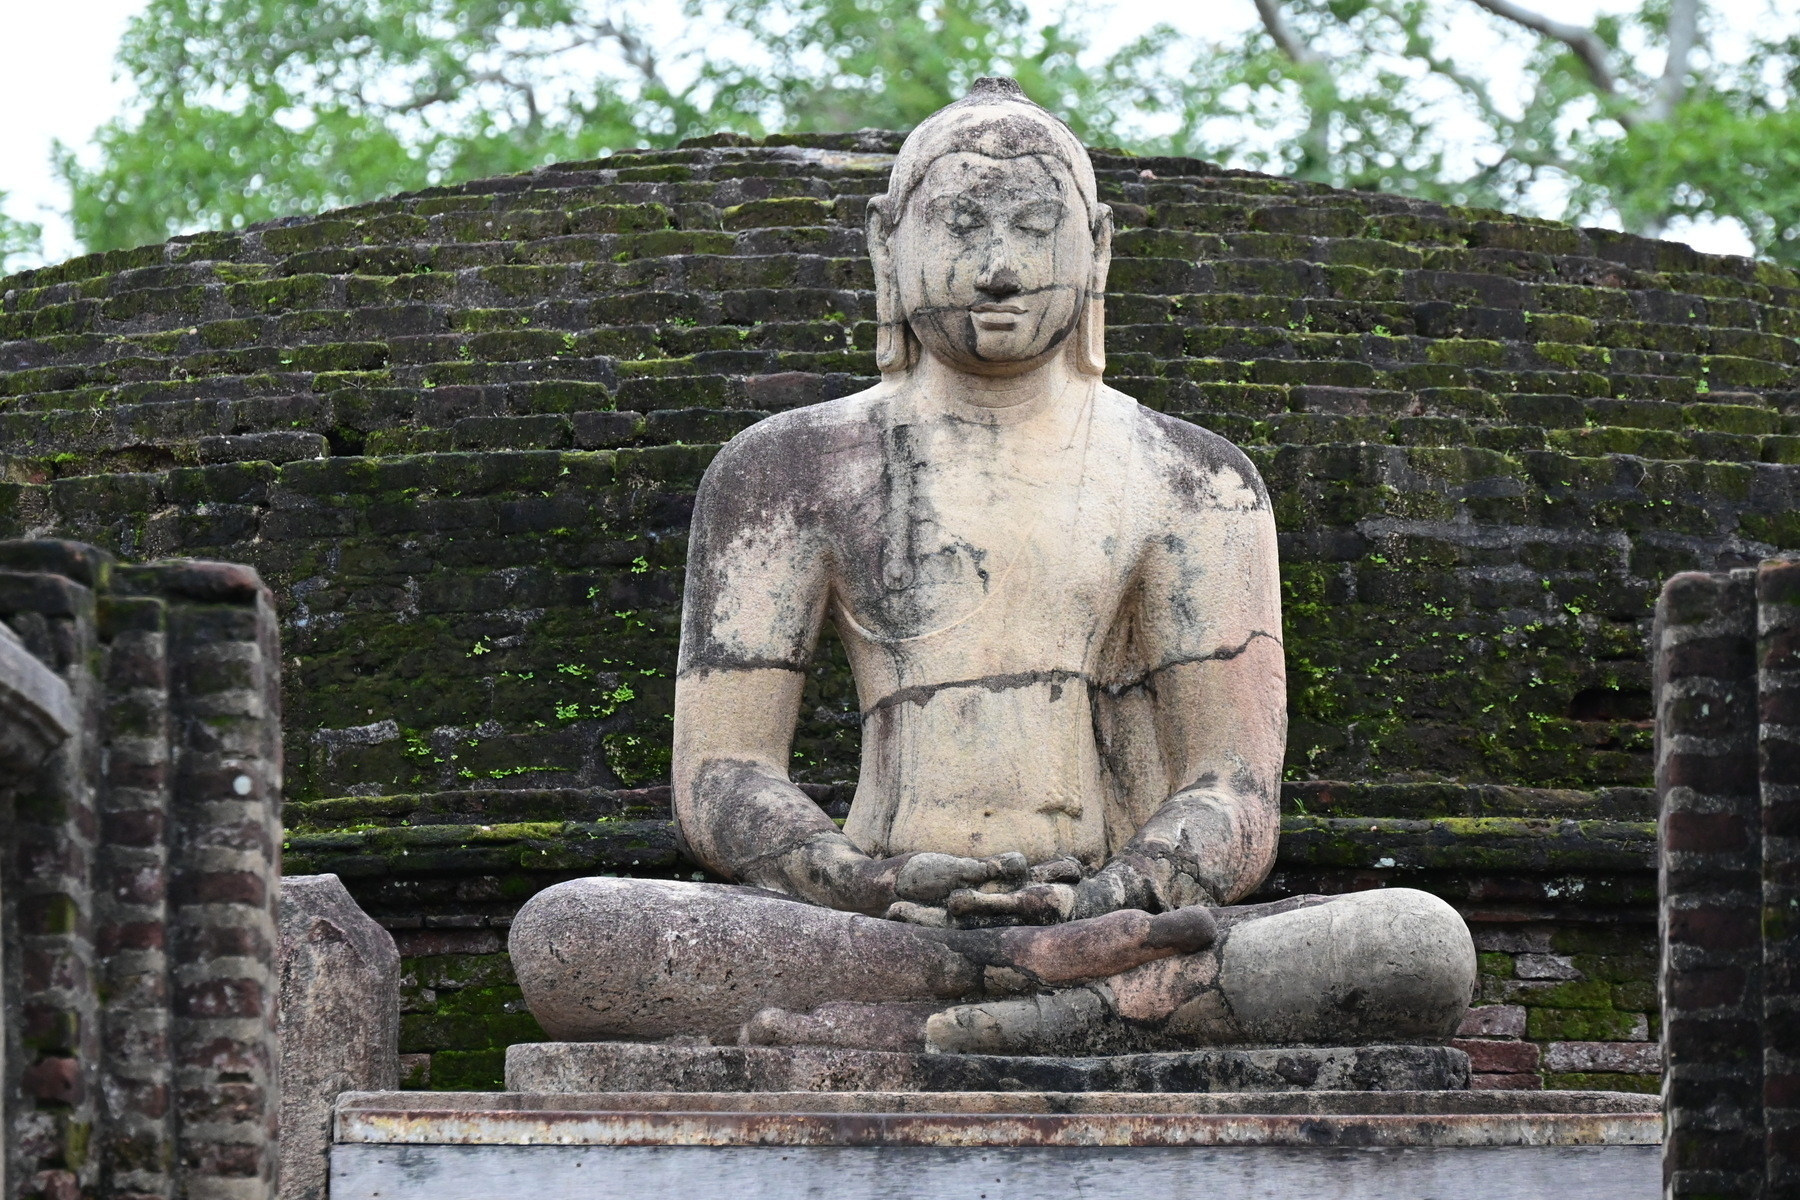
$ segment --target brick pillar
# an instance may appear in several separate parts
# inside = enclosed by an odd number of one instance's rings
[[[1689,573],[1671,578],[1658,601],[1652,644],[1657,717],[1656,782],[1661,802],[1659,867],[1662,904],[1663,1095],[1665,1111],[1664,1190],[1667,1197],[1755,1197],[1761,1193],[1764,1154],[1761,1110],[1762,806],[1756,767],[1756,572],[1745,570],[1716,575]]]
[[[46,760],[79,733],[80,717],[67,683],[28,651],[9,626],[0,623],[0,1197],[12,1197],[37,1171],[40,1161],[27,1153],[27,1141],[37,1141],[37,1105],[25,1095],[26,1076],[38,1066],[38,1046],[28,1048],[24,1026],[23,937],[18,901],[29,893],[16,872],[22,861],[17,851],[41,838],[38,815],[29,810],[24,821],[17,819],[17,802],[22,794],[32,809],[41,780],[65,777],[59,763],[46,769]]]
[[[1758,676],[1763,855],[1763,1102],[1766,1131],[1766,1193],[1770,1198],[1800,1196],[1800,562],[1768,562],[1758,571]]]
[[[171,859],[173,886],[170,920],[174,983],[175,1105],[178,1134],[176,1193],[186,1200],[256,1200],[271,1194],[275,1179],[279,1094],[277,1033],[280,816],[279,661],[273,600],[252,570],[224,564],[187,563],[120,569],[121,589],[166,597],[172,725],[175,765]]]
[[[98,1176],[87,1133],[98,1123],[98,1004],[93,882],[98,822],[94,781],[100,746],[92,734],[98,723],[99,687],[95,677],[94,592],[80,581],[48,572],[0,570],[0,614],[28,651],[67,685],[78,729],[16,793],[6,888],[19,953],[14,1012],[18,1052],[11,1103],[14,1157],[8,1181],[15,1191],[56,1200],[71,1200],[92,1189]]]
[[[124,567],[86,546],[44,541],[0,543],[0,913],[6,958],[0,960],[0,1089],[6,1150],[0,1200],[273,1200],[279,1092],[276,1024],[280,829],[279,653],[272,599],[252,570],[196,561]]]
[[[167,648],[167,606],[161,598],[109,596],[100,605],[101,632],[108,648],[105,661],[107,757],[102,780],[99,927],[97,934],[109,999],[103,1015],[103,1078],[109,1119],[97,1139],[103,1163],[102,1192],[122,1200],[164,1200],[172,1195],[174,1148],[171,1064],[170,971],[168,957],[169,828],[172,773]]]

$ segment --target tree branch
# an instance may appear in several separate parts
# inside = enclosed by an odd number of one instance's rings
[[[1506,127],[1509,123],[1494,102],[1485,83],[1461,70],[1453,62],[1438,55],[1432,42],[1421,34],[1416,27],[1408,23],[1403,14],[1385,0],[1376,0],[1375,7],[1401,30],[1406,39],[1406,54],[1421,59],[1431,71],[1444,77],[1461,89],[1481,111],[1496,130]]]
[[[1302,178],[1325,180],[1331,175],[1330,129],[1333,111],[1338,107],[1336,87],[1329,68],[1329,60],[1304,42],[1287,22],[1280,6],[1280,0],[1256,0],[1256,5],[1266,30],[1281,52],[1300,69],[1297,73],[1308,112],[1308,128],[1299,138],[1300,156],[1294,172]]]
[[[1607,61],[1608,49],[1593,30],[1556,21],[1506,0],[1473,0],[1474,3],[1490,12],[1562,43],[1580,59],[1596,89],[1609,95],[1617,95],[1617,82]]]
[[[1697,35],[1699,0],[1671,0],[1668,22],[1668,47],[1665,68],[1653,99],[1644,109],[1644,120],[1656,122],[1667,121],[1686,96],[1686,78]]]
[[[1281,11],[1279,0],[1255,0],[1256,6],[1265,28],[1282,53],[1296,64],[1306,66],[1316,65],[1322,62],[1322,57],[1297,36]]]
[[[615,43],[627,63],[638,71],[647,86],[667,94],[674,94],[661,76],[654,49],[627,25],[605,18],[588,24],[592,32],[589,41],[609,40]]]

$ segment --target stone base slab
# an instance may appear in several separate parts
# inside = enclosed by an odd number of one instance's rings
[[[1638,1200],[1660,1193],[1660,1120],[1654,1098],[1616,1093],[1439,1093],[1399,1093],[802,1093],[521,1095],[512,1093],[349,1093],[338,1099],[330,1185],[333,1200],[493,1200],[527,1194],[538,1200],[681,1196],[728,1190],[735,1200],[1041,1200],[1048,1196],[1229,1196],[1236,1200],[1309,1200],[1444,1196],[1508,1200],[1572,1194],[1590,1200]]]
[[[1517,1148],[1314,1148],[1282,1146],[1099,1148],[809,1147],[339,1146],[333,1150],[331,1200],[503,1200],[524,1195],[536,1200],[645,1200],[712,1195],[741,1200],[1045,1200],[1050,1197],[1228,1197],[1232,1200],[1395,1200],[1399,1198],[1478,1197],[1482,1200],[1537,1200],[1560,1195],[1592,1200],[1652,1200],[1661,1190],[1659,1146],[1564,1146]]]
[[[1404,1045],[1262,1049],[1220,1049],[1095,1057],[1029,1057],[895,1053],[812,1047],[730,1047],[603,1042],[517,1044],[507,1050],[506,1079],[509,1091],[537,1093],[633,1092],[1262,1092],[1327,1091],[1388,1092],[1466,1089],[1470,1062],[1462,1051],[1446,1046]]]

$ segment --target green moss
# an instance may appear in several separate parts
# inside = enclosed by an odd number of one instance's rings
[[[1427,351],[1428,362],[1469,366],[1504,366],[1507,356],[1507,347],[1498,341],[1449,339],[1432,342]]]
[[[1657,1095],[1661,1089],[1661,1076],[1618,1073],[1564,1073],[1546,1072],[1544,1076],[1544,1087],[1551,1089],[1611,1091]]]
[[[263,312],[329,307],[338,289],[337,281],[326,275],[299,275],[289,277],[232,284],[226,288],[226,300],[236,309]]]
[[[1629,1039],[1640,1029],[1642,1013],[1621,1012],[1608,1009],[1534,1007],[1527,1011],[1527,1037],[1535,1041],[1615,1041]]]
[[[505,1048],[471,1051],[444,1050],[431,1054],[429,1074],[431,1091],[505,1091],[504,1071],[505,1065]]]

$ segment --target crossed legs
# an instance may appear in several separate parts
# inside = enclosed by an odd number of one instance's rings
[[[1427,894],[1402,888],[1217,910],[1185,909],[1153,917],[1133,909],[1059,925],[977,930],[933,929],[828,909],[753,888],[595,877],[559,885],[535,896],[514,920],[510,949],[528,1005],[549,1034],[561,1040],[655,1041],[688,1036],[715,1043],[796,1044],[1000,1054],[1089,1054],[1213,1045],[1442,1041],[1449,1037],[1472,993],[1476,960],[1466,928],[1453,909]]]

